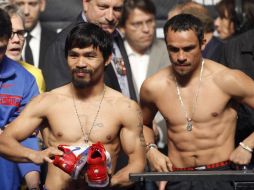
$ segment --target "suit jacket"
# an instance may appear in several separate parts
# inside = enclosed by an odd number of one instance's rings
[[[43,65],[45,61],[46,52],[52,42],[56,39],[57,35],[58,34],[54,31],[50,29],[46,26],[42,24],[41,25],[41,38],[40,45],[39,62],[39,68],[44,68]]]
[[[151,52],[150,57],[149,64],[147,72],[147,77],[149,77],[161,69],[171,64],[168,53],[166,45],[164,40],[159,39],[155,39],[151,48]]]
[[[65,40],[69,32],[77,23],[84,22],[81,13],[75,22],[70,25],[62,31],[48,49],[45,58],[46,59],[44,63],[43,73],[46,81],[47,91],[63,85],[71,81],[71,76],[66,59],[64,54]],[[127,54],[123,44],[123,41],[119,33],[116,31],[114,34],[114,39],[118,46],[122,55],[127,71],[127,76],[130,94],[130,99],[137,100],[136,96],[132,78],[131,70]],[[114,70],[112,65],[110,63],[105,69],[104,77],[106,85],[120,92],[121,92],[120,86],[118,82],[117,77]]]
[[[254,79],[254,43],[253,39],[254,33],[254,29],[237,36],[236,36],[225,43],[225,47],[223,53],[222,60],[221,58],[221,63],[228,67],[235,69],[238,69],[242,71],[246,74],[253,79]]]
[[[148,66],[147,70],[146,77],[147,78],[159,71],[161,69],[171,64],[167,50],[166,45],[164,40],[159,39],[155,39],[150,50],[150,54]],[[139,93],[138,95],[139,90],[134,81],[134,83],[135,89],[137,97],[139,97]],[[132,68],[132,70],[135,70],[135,68]]]
[[[210,59],[216,62],[220,62],[222,55],[224,45],[223,41],[222,41],[218,38],[214,36],[213,36],[210,41],[206,44],[205,48],[202,52],[203,59],[204,58]]]

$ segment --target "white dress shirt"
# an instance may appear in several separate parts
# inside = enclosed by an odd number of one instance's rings
[[[33,56],[34,66],[39,67],[39,61],[40,49],[41,33],[41,26],[39,22],[38,22],[34,29],[30,32],[30,34],[32,37],[29,44],[32,51]],[[22,57],[25,57],[25,51],[26,43],[25,41],[24,47],[22,51]]]
[[[150,56],[150,50],[148,50],[142,55],[134,51],[125,39],[124,43],[129,60],[131,67],[133,79],[135,84],[137,88],[137,94],[141,93],[140,92],[140,89],[142,84],[146,78],[148,69],[149,62]]]

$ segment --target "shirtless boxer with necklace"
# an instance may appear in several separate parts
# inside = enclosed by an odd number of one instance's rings
[[[168,66],[146,80],[143,84],[141,90],[141,107],[143,112],[144,130],[145,139],[148,144],[147,155],[148,160],[151,166],[155,171],[164,172],[187,170],[229,170],[231,163],[242,165],[246,165],[250,162],[254,145],[254,132],[249,136],[235,148],[235,135],[237,116],[236,107],[238,103],[243,103],[254,108],[254,83],[252,79],[240,71],[230,69],[220,64],[210,60],[202,58],[201,50],[204,43],[203,39],[203,29],[201,21],[192,15],[184,14],[180,14],[167,21],[164,27],[165,40],[172,66]],[[154,145],[154,134],[152,128],[152,121],[158,110],[163,115],[167,123],[168,149],[168,154],[164,155],[158,151]],[[199,189],[205,190],[222,189],[234,189],[230,182],[216,183],[212,181],[197,181],[191,182],[182,181],[174,183],[168,183],[166,189],[174,190]]]
[[[20,162],[33,162],[39,164],[44,162],[48,162],[48,171],[45,184],[45,188],[49,190],[64,189],[90,189],[85,178],[73,180],[70,175],[51,163],[60,162],[61,165],[65,165],[64,159],[69,157],[72,152],[67,150],[66,145],[77,147],[87,146],[99,142],[104,146],[106,151],[110,154],[112,165],[112,177],[108,185],[107,189],[122,186],[128,186],[132,184],[129,180],[129,173],[134,173],[143,172],[145,164],[145,144],[143,134],[143,127],[141,111],[137,103],[124,96],[120,93],[104,85],[104,67],[111,62],[112,46],[112,39],[110,35],[95,24],[83,22],[79,24],[72,29],[66,40],[65,53],[70,70],[72,74],[72,82],[63,86],[41,95],[32,100],[17,119],[12,123],[8,127],[1,135],[0,142],[0,152],[8,158]],[[45,145],[49,148],[42,151],[34,151],[21,146],[18,142],[30,135],[39,125]],[[116,161],[121,147],[129,159],[128,164],[117,172],[115,172]],[[57,149],[59,145],[64,152]],[[56,158],[52,160],[53,155]]]

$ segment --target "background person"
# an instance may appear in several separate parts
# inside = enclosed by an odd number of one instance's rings
[[[49,46],[55,39],[57,35],[56,32],[40,22],[40,16],[42,12],[44,12],[46,5],[46,0],[8,0],[13,3],[14,3],[20,7],[24,13],[25,17],[25,29],[27,32],[25,43],[22,53],[22,56],[23,60],[43,70],[44,70],[46,52]]]
[[[222,0],[216,4],[215,7],[219,16],[216,19],[214,23],[215,23],[216,30],[219,36],[222,40],[227,40],[234,36],[244,32],[248,30],[253,29],[254,25],[254,1],[250,0],[238,0],[240,1],[232,0]]]
[[[163,40],[156,38],[156,23],[155,19],[156,13],[156,8],[153,2],[149,0],[126,0],[124,3],[122,16],[119,23],[119,27],[123,35],[125,48],[129,59],[134,83],[135,88],[137,96],[139,98],[140,89],[142,84],[145,79],[161,69],[169,65],[170,61],[168,57],[167,49]],[[154,128],[156,135],[157,143],[160,149],[165,152],[167,142],[166,135],[166,125],[164,120],[161,114],[157,114],[155,120],[153,128]],[[152,187],[147,184],[145,188],[147,190]]]
[[[43,76],[41,70],[32,65],[25,62],[21,60],[21,53],[23,48],[25,36],[24,23],[24,17],[23,13],[16,5],[8,3],[0,3],[0,8],[4,9],[9,15],[11,19],[12,25],[12,35],[9,40],[6,52],[6,55],[10,58],[18,62],[28,71],[35,77],[40,93],[45,92],[45,84]],[[40,169],[37,165],[33,164],[25,164],[22,163],[18,164],[20,172],[22,177],[24,176],[26,184],[28,188],[39,187],[40,181]],[[40,145],[38,143],[39,139],[35,136],[31,137],[33,138],[29,138],[22,143],[27,147],[32,148],[38,150]]]
[[[140,88],[144,80],[145,79],[164,67],[170,64],[170,62],[167,54],[167,50],[164,41],[160,39],[156,39],[156,33],[155,29],[156,25],[155,17],[156,13],[156,8],[152,1],[148,0],[126,0],[124,3],[122,16],[120,20],[119,27],[120,27],[124,37],[124,43],[125,47],[130,63],[137,96],[139,96]]]
[[[10,18],[7,12],[6,12],[0,8],[0,116],[1,114],[0,123],[0,134],[6,129],[7,125],[11,122],[17,117],[27,104],[34,96],[38,95],[38,88],[35,80],[33,76],[23,68],[20,64],[15,61],[8,58],[5,54],[8,44],[9,39],[13,38],[15,34],[12,30],[12,26]],[[25,176],[28,187],[31,188],[39,189],[39,177],[38,173],[41,169],[37,165],[28,163],[24,164],[18,164],[7,160],[0,156],[0,168],[2,175],[0,175],[0,189],[11,190],[20,188],[22,177]],[[22,142],[23,145],[34,149],[38,149],[38,142],[36,138],[32,136],[28,136],[28,138]]]
[[[9,40],[6,52],[6,55],[10,58],[18,62],[25,68],[35,77],[40,93],[44,92],[46,89],[45,83],[41,70],[30,64],[25,62],[26,61],[22,61],[22,50],[24,46],[24,44],[26,33],[24,27],[24,15],[21,9],[19,9],[16,5],[8,3],[0,3],[0,7],[6,11],[9,15],[11,19],[13,35],[11,39]]]

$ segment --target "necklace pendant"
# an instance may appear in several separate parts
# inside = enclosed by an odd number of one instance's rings
[[[87,134],[84,138],[84,141],[87,145],[89,141]]]
[[[187,128],[186,126],[187,131],[192,131],[192,119],[188,118],[187,121]]]

